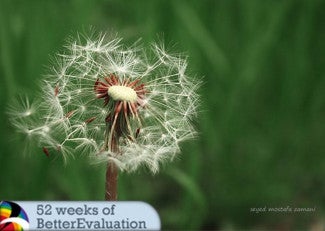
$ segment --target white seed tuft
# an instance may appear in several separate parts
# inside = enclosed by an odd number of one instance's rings
[[[10,106],[9,114],[14,126],[29,138],[28,143],[33,140],[38,145],[62,154],[65,160],[70,154],[87,154],[97,162],[114,162],[121,170],[134,171],[144,164],[153,172],[157,172],[159,168],[159,163],[171,160],[180,152],[180,142],[196,137],[196,132],[191,122],[196,115],[199,99],[197,91],[201,81],[189,77],[186,70],[187,66],[186,57],[170,54],[163,45],[154,44],[150,49],[141,48],[138,44],[128,47],[121,43],[121,38],[114,38],[109,40],[104,36],[93,38],[86,38],[86,41],[72,41],[66,47],[66,51],[62,54],[58,54],[50,73],[41,84],[40,99],[32,104],[28,99],[23,98]],[[128,123],[124,124],[129,136],[121,136],[119,140],[119,154],[105,148],[105,135],[114,109],[114,101],[126,101],[129,108],[137,108],[137,115],[130,113]],[[109,86],[106,93],[113,101],[103,103],[103,99],[98,99],[94,87],[97,80],[102,80],[113,73],[121,84]],[[135,80],[144,85],[145,92],[139,98],[137,94],[140,90],[128,86]],[[77,38],[85,38],[83,35]]]

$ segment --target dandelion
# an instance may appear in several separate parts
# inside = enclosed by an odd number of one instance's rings
[[[154,173],[159,170],[159,163],[173,159],[176,154],[180,153],[180,142],[193,138],[197,135],[191,122],[196,115],[198,100],[197,90],[200,84],[199,80],[191,80],[186,74],[187,60],[181,55],[172,55],[167,52],[163,45],[153,44],[148,50],[136,45],[128,47],[122,44],[121,39],[116,37],[107,41],[107,36],[99,36],[95,38],[79,38],[67,44],[65,53],[57,55],[50,75],[46,76],[41,84],[41,89],[37,102],[31,103],[28,99],[22,100],[20,106],[14,106],[9,110],[13,123],[19,131],[38,144],[46,155],[61,154],[64,159],[75,153],[88,155],[98,163],[107,162],[106,185],[106,200],[117,200],[116,187],[118,169],[129,172],[135,171],[142,165],[146,166]]]

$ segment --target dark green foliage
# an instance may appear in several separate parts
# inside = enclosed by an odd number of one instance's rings
[[[34,148],[30,156],[22,156],[23,139],[12,129],[5,112],[10,100],[20,93],[33,94],[37,89],[37,83],[47,71],[45,67],[49,65],[49,55],[61,50],[66,38],[93,26],[99,31],[116,31],[129,43],[141,37],[146,44],[163,36],[172,51],[186,51],[189,56],[190,70],[197,76],[203,76],[204,84],[201,90],[202,99],[201,114],[195,122],[200,132],[199,139],[183,145],[183,153],[175,162],[164,166],[159,174],[153,176],[144,169],[137,174],[120,174],[119,200],[142,200],[151,203],[160,213],[164,229],[215,229],[227,227],[240,228],[272,228],[305,229],[324,217],[325,191],[325,40],[325,2],[320,0],[300,1],[217,0],[189,1],[157,1],[51,0],[0,0],[0,122],[0,170],[0,199],[13,200],[102,200],[104,196],[104,180],[105,166],[91,166],[85,157],[70,159],[67,166],[54,154],[47,158],[40,148]],[[316,213],[251,213],[250,207],[316,207]]]

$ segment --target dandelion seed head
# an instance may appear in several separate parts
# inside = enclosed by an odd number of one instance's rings
[[[113,162],[123,171],[135,171],[141,166],[146,166],[153,172],[159,171],[159,163],[171,160],[180,152],[180,142],[195,138],[196,132],[191,122],[196,115],[199,104],[199,97],[196,92],[200,84],[200,80],[188,77],[186,57],[169,53],[163,44],[153,44],[149,50],[137,44],[129,47],[122,44],[122,39],[117,37],[109,38],[103,34],[91,38],[83,36],[73,39],[65,46],[66,50],[54,58],[53,67],[49,68],[50,72],[44,79],[40,86],[39,100],[32,104],[27,98],[22,100],[10,107],[9,113],[14,126],[20,131],[35,140],[38,146],[61,153],[65,161],[70,156],[81,154],[89,155],[96,162]]]

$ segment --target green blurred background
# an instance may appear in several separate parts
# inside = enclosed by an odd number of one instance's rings
[[[47,71],[45,67],[50,64],[49,55],[61,50],[66,38],[93,26],[99,31],[116,31],[129,43],[141,37],[146,44],[161,36],[176,51],[186,51],[189,56],[190,73],[203,78],[201,113],[196,122],[200,135],[197,140],[183,144],[183,152],[175,162],[162,166],[161,172],[154,176],[144,169],[134,174],[121,174],[119,180],[119,200],[143,200],[153,205],[161,215],[163,229],[209,229],[213,230],[264,229],[284,230],[324,228],[325,198],[325,2],[318,0],[301,1],[295,0],[273,1],[247,0],[159,1],[59,0],[0,0],[0,127],[0,198],[7,200],[103,200],[105,167],[89,165],[86,157],[71,159],[66,167],[60,157],[46,158],[40,148],[35,148],[32,156],[22,156],[23,141],[12,128],[5,113],[8,103],[20,93],[34,94],[38,89],[37,83]],[[286,213],[252,213],[249,208],[264,207],[293,207],[316,208],[316,212]]]

